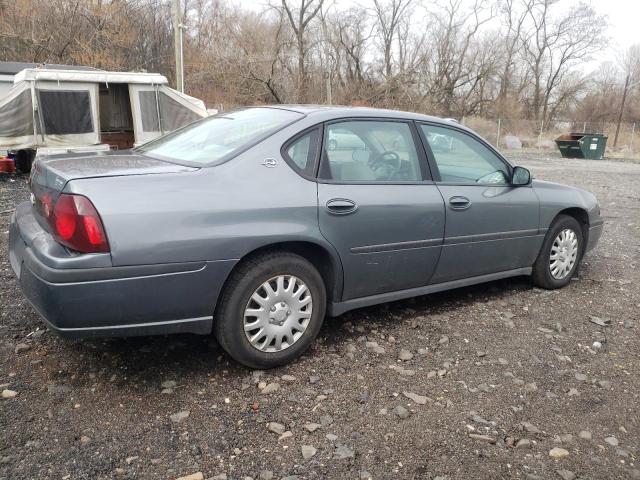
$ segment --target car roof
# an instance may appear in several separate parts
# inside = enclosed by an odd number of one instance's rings
[[[456,120],[447,118],[448,119],[422,114],[396,110],[366,107],[345,106],[333,105],[299,105],[293,104],[291,105],[280,104],[276,105],[265,105],[262,107],[275,108],[294,111],[310,117],[321,117],[322,121],[347,117],[373,117],[418,120],[426,121],[448,125],[454,124],[462,127]]]

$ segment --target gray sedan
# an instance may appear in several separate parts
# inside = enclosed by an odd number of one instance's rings
[[[243,109],[204,119],[132,151],[59,156],[36,160],[30,179],[32,200],[18,206],[10,225],[10,261],[24,293],[51,329],[66,337],[146,335],[176,333],[215,334],[223,348],[236,360],[253,368],[269,368],[289,362],[306,350],[316,337],[326,314],[335,316],[352,309],[514,276],[529,275],[537,286],[552,289],[568,285],[584,254],[598,242],[604,224],[594,195],[580,189],[532,179],[527,169],[512,165],[484,140],[454,121],[410,113],[372,109],[280,106]],[[327,148],[331,138],[359,139]]]

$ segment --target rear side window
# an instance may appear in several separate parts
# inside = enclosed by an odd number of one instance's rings
[[[315,162],[319,145],[319,129],[316,128],[304,134],[285,144],[283,154],[285,158],[292,167],[300,173],[306,176],[313,176],[314,170]]]
[[[88,91],[74,90],[75,91],[52,90],[39,90],[38,94],[39,98],[44,130],[46,134],[62,135],[71,134],[81,134],[93,132],[93,125],[90,95]]]
[[[281,128],[305,116],[289,110],[270,108],[248,108],[227,113],[216,115],[191,124],[179,130],[152,141],[138,148],[138,152],[167,161],[192,165],[208,165],[228,158],[237,152],[253,143],[269,136]]]
[[[494,184],[501,185],[509,183],[509,170],[503,161],[487,147],[471,136],[457,130],[429,125],[420,125],[429,145],[443,182],[481,184]]]

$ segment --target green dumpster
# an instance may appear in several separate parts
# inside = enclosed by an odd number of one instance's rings
[[[608,137],[602,134],[594,133],[570,133],[559,136],[555,141],[563,158],[578,158],[599,160],[603,157]]]

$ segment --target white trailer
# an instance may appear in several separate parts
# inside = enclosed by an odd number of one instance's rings
[[[35,155],[46,155],[60,153],[132,148],[208,115],[204,102],[169,88],[165,76],[153,73],[112,72],[96,70],[67,70],[39,68],[27,68],[16,74],[11,88],[0,99],[0,154],[13,151],[18,171],[28,171]]]

